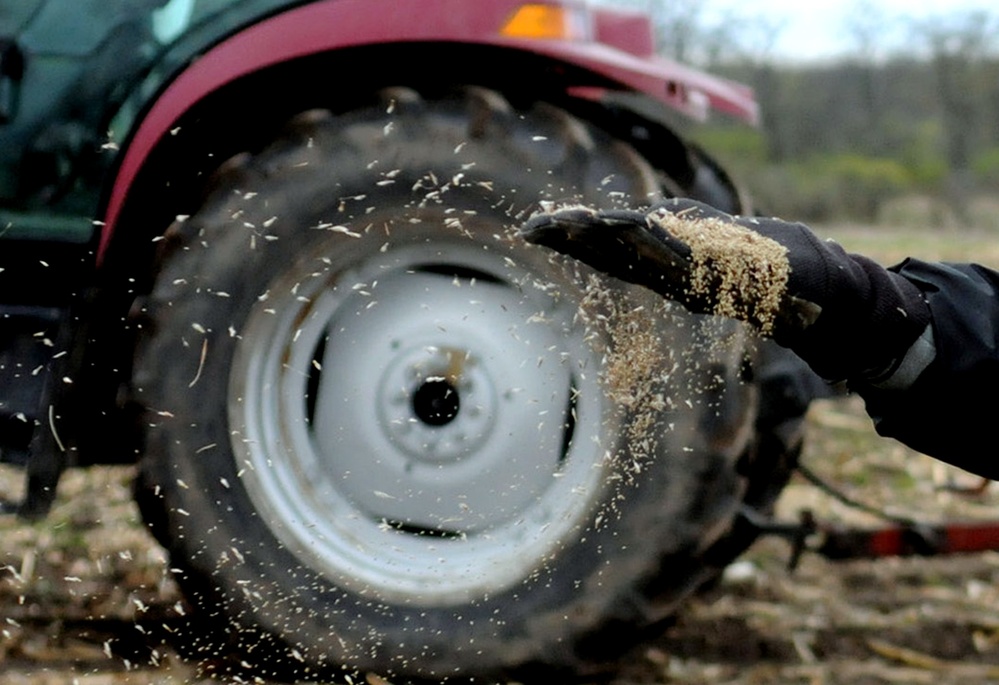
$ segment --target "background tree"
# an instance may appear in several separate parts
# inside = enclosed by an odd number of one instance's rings
[[[868,148],[877,148],[882,136],[883,123],[880,115],[884,111],[879,100],[884,91],[880,81],[884,71],[878,68],[884,57],[886,49],[885,36],[897,20],[891,17],[872,0],[856,0],[846,15],[843,24],[848,37],[849,51],[843,62],[849,77],[856,83],[857,105],[853,113],[856,134]]]
[[[994,47],[997,34],[995,18],[983,11],[971,11],[947,16],[938,16],[914,23],[914,32],[926,47],[935,76],[944,136],[944,154],[949,170],[948,195],[954,209],[963,219],[968,195],[972,189],[971,166],[974,151],[985,139],[982,118],[989,114],[994,118],[995,112],[988,112],[989,96],[993,91],[982,78],[991,71],[985,67],[986,58]]]
[[[605,3],[645,11],[652,17],[663,54],[749,84],[754,88],[761,107],[761,125],[756,129],[722,121],[685,130],[734,172],[767,211],[804,220],[842,219],[876,220],[894,200],[910,195],[938,210],[946,199],[963,224],[972,222],[967,210],[971,200],[999,199],[999,8],[938,14],[914,21],[884,11],[879,0],[854,0],[829,30],[843,32],[844,53],[819,61],[804,61],[776,52],[780,41],[793,28],[779,17],[752,14],[752,7],[729,0],[600,0]],[[985,212],[999,229],[999,207]],[[943,225],[942,215],[933,215],[932,223]],[[904,221],[920,219],[906,214]]]

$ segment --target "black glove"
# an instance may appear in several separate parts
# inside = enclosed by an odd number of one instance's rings
[[[618,210],[597,211],[576,207],[535,215],[519,231],[524,240],[558,250],[616,278],[642,285],[699,313],[721,314],[744,320],[803,358],[822,378],[871,382],[890,373],[931,321],[922,293],[914,284],[863,256],[847,254],[838,244],[818,239],[805,225],[773,219],[734,217],[689,199],[672,199],[644,211]]]

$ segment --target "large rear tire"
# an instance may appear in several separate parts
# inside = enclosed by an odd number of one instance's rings
[[[575,669],[592,657],[588,645],[626,645],[647,619],[651,588],[658,602],[674,602],[694,589],[688,585],[662,589],[663,560],[695,559],[728,529],[744,490],[734,464],[750,438],[754,390],[738,381],[744,355],[738,329],[673,310],[645,291],[607,282],[582,267],[513,240],[510,230],[546,199],[608,206],[645,204],[659,197],[656,176],[634,150],[550,105],[516,113],[494,92],[470,90],[459,97],[425,101],[409,91],[393,91],[373,107],[339,115],[316,111],[301,116],[268,148],[225,164],[201,211],[168,231],[135,365],[134,396],[146,409],[139,500],[199,616],[219,621],[245,665],[271,660],[275,649],[311,674],[342,668],[415,676],[494,675],[536,665]]]

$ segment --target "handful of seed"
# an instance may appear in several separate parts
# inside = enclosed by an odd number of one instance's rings
[[[676,214],[663,211],[649,215],[662,229],[688,246],[691,251],[691,270],[689,296],[709,304],[710,313],[742,320],[756,327],[765,335],[771,334],[781,305],[785,297],[790,270],[786,248],[778,242],[742,226],[714,217],[702,217],[689,212]]]

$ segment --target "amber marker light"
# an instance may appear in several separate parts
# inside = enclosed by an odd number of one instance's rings
[[[515,38],[570,40],[582,40],[588,38],[586,15],[583,9],[579,7],[572,8],[563,6],[537,3],[521,5],[499,32],[505,37]]]

